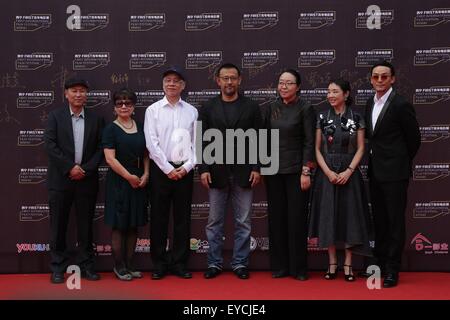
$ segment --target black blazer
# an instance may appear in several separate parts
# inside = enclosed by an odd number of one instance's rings
[[[199,119],[202,123],[202,136],[207,129],[217,129],[221,132],[223,139],[223,164],[218,163],[206,164],[204,158],[199,167],[199,173],[210,172],[212,181],[209,187],[216,188],[224,188],[227,184],[229,170],[231,170],[236,181],[239,186],[246,188],[251,186],[249,180],[251,171],[260,171],[259,157],[257,157],[257,163],[251,164],[249,160],[249,151],[250,143],[255,146],[258,146],[258,141],[246,141],[245,148],[245,164],[225,164],[227,155],[226,152],[226,129],[241,129],[245,131],[248,129],[260,129],[262,124],[261,112],[258,104],[250,99],[240,95],[237,100],[239,104],[239,115],[235,122],[230,124],[227,123],[224,111],[224,106],[222,102],[221,95],[220,95],[209,100],[202,105],[199,112]],[[211,142],[207,141],[203,141],[203,151]],[[234,148],[234,153],[235,159],[237,154],[237,147],[235,143]]]
[[[393,90],[389,96],[380,114],[374,130],[372,128],[372,112],[374,103],[373,98],[368,100],[366,104],[365,113],[367,128],[366,132],[369,143],[368,147],[369,155],[369,176],[383,182],[404,180],[409,178],[412,173],[412,162],[421,144],[421,136],[414,108],[410,103]]]
[[[85,121],[82,163],[80,165],[86,173],[84,180],[72,181],[69,177],[69,172],[75,166],[74,157],[74,141],[71,116],[69,106],[56,109],[49,113],[47,127],[44,134],[45,147],[47,152],[49,162],[48,166],[47,185],[49,190],[60,191],[66,191],[72,189],[76,183],[80,191],[92,194],[97,192],[98,188],[98,167],[103,157],[103,151],[101,147],[101,135],[105,120],[86,108],[84,109]]]

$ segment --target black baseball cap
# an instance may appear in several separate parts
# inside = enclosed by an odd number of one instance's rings
[[[163,74],[163,78],[169,74],[176,74],[183,80],[185,80],[184,71],[181,67],[174,65],[173,65],[166,69]]]
[[[64,86],[66,90],[67,89],[76,86],[81,85],[79,86],[83,86],[87,89],[89,89],[89,85],[87,81],[81,78],[76,77],[72,77],[74,78],[67,79]]]

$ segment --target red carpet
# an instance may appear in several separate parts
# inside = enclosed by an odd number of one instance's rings
[[[404,272],[400,274],[400,285],[394,288],[376,290],[369,290],[366,285],[366,280],[361,278],[352,283],[345,282],[341,273],[337,279],[333,281],[323,280],[323,273],[315,272],[310,273],[310,280],[303,282],[290,278],[272,279],[269,272],[252,272],[249,280],[239,280],[230,272],[226,272],[214,279],[205,280],[200,272],[194,273],[193,279],[185,280],[171,275],[159,281],[151,280],[150,275],[147,271],[144,278],[126,282],[116,280],[112,273],[101,273],[102,280],[95,282],[81,280],[81,290],[69,290],[65,284],[57,285],[51,284],[49,280],[49,274],[6,274],[0,275],[0,299],[29,300],[40,299],[59,299],[107,300],[111,299],[154,300],[337,300],[450,300],[450,273],[412,272]]]

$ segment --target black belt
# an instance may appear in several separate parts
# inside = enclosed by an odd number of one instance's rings
[[[121,163],[124,167],[128,167],[141,168],[143,167],[143,159],[140,157],[138,157],[134,159],[129,159]]]
[[[185,163],[188,161],[179,161],[175,162],[169,161],[170,164],[175,167],[175,168],[180,167]]]

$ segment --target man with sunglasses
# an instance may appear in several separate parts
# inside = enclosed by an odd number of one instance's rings
[[[420,146],[421,140],[418,122],[417,122],[414,107],[401,96],[392,86],[395,81],[395,70],[392,64],[385,60],[374,65],[371,69],[371,83],[375,91],[375,96],[367,101],[365,111],[369,144],[369,174],[372,208],[375,231],[375,246],[374,253],[377,263],[385,275],[383,283],[384,288],[394,287],[398,284],[401,259],[405,241],[405,211],[407,203],[407,191],[410,177],[412,173],[412,162]]]

